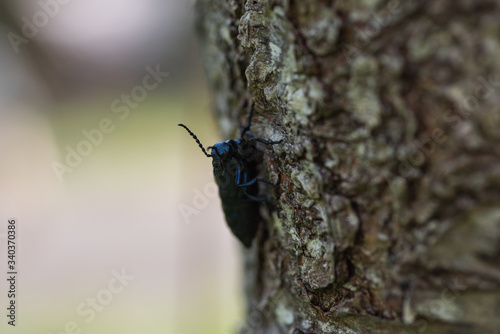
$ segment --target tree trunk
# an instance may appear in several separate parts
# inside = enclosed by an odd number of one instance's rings
[[[197,24],[209,83],[213,92],[216,114],[225,139],[237,137],[238,127],[249,113],[244,102],[253,98],[256,103],[253,131],[260,137],[284,142],[266,151],[263,164],[268,178],[280,186],[271,196],[280,209],[280,219],[273,213],[266,222],[267,232],[261,234],[251,250],[245,252],[248,305],[248,318],[240,333],[500,333],[500,145],[500,19],[499,1],[384,1],[256,0],[252,1],[199,0]]]

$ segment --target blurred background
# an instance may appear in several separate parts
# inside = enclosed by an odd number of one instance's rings
[[[210,110],[211,104],[192,27],[194,3],[183,0],[27,0],[0,2],[0,268],[0,303],[3,310],[7,307],[7,220],[17,218],[18,238],[17,268],[18,272],[16,328],[9,326],[3,314],[0,333],[232,333],[242,322],[243,306],[238,241],[231,236],[225,224],[211,171],[211,164],[192,139],[177,123],[187,124],[207,146],[221,140]]]

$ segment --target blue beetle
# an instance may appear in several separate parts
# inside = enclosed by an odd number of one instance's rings
[[[252,104],[247,126],[242,129],[240,139],[233,139],[210,146],[212,153],[208,154],[196,135],[187,127],[181,123],[177,125],[186,129],[196,142],[207,157],[211,157],[215,180],[219,188],[219,192],[226,221],[232,232],[246,247],[250,247],[258,229],[258,223],[262,220],[259,210],[259,202],[265,202],[276,208],[276,206],[264,196],[258,196],[258,182],[266,183],[276,188],[274,184],[264,179],[257,177],[258,152],[256,146],[256,141],[268,145],[274,145],[283,141],[268,141],[261,138],[254,137],[249,131],[253,114],[254,104]],[[249,138],[245,139],[246,134]]]

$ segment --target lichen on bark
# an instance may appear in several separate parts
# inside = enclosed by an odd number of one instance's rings
[[[266,151],[263,162],[269,178],[280,186],[273,196],[282,214],[268,217],[266,238],[260,238],[246,255],[246,269],[249,318],[241,333],[495,333],[500,329],[500,155],[497,144],[500,140],[500,26],[498,1],[329,1],[265,0],[243,1],[202,0],[198,1],[198,29],[208,76],[221,129],[226,138],[234,137],[237,126],[244,118],[246,101],[253,98],[257,105],[254,131],[261,137],[285,142]]]

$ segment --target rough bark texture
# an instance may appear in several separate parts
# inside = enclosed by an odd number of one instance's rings
[[[257,104],[254,131],[259,137],[285,141],[266,152],[264,164],[268,178],[279,185],[273,196],[280,209],[281,219],[272,214],[267,223],[268,236],[262,236],[245,255],[249,314],[241,333],[500,333],[500,151],[500,6],[498,1],[397,1],[369,0],[343,1],[297,0],[253,1],[199,0],[198,25],[209,83],[213,92],[216,113],[225,139],[237,136],[238,125],[247,114],[243,102],[253,96]]]

